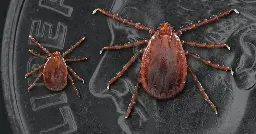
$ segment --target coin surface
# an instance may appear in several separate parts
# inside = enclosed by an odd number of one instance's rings
[[[97,0],[78,1],[64,0],[40,0],[36,1],[20,0],[12,0],[8,11],[2,44],[1,65],[3,89],[6,107],[13,132],[21,134],[36,133],[47,134],[72,133],[76,134],[95,133],[212,133],[254,133],[256,129],[254,99],[255,101],[256,69],[256,14],[255,10],[256,2],[252,1],[192,1],[182,0],[172,1],[164,0],[160,1],[156,0],[145,1],[141,0],[134,1],[108,0],[103,1]],[[213,69],[194,59],[188,57],[188,63],[197,76],[208,95],[216,105],[219,114],[215,115],[201,96],[200,92],[189,73],[185,88],[176,98],[164,101],[158,101],[146,94],[140,86],[137,103],[133,110],[132,118],[126,119],[124,117],[136,83],[141,61],[137,60],[133,66],[112,86],[111,91],[107,90],[107,83],[139,49],[134,48],[118,51],[107,51],[100,55],[101,47],[151,38],[149,34],[108,18],[101,14],[92,15],[92,11],[96,8],[102,8],[112,13],[118,13],[121,17],[130,19],[156,29],[161,22],[170,22],[176,29],[215,15],[230,8],[236,8],[241,14],[232,14],[217,22],[185,33],[181,36],[182,40],[210,43],[227,43],[232,49],[204,49],[184,46],[184,49],[198,54],[204,58],[233,68],[234,76],[229,73]],[[69,64],[84,80],[84,84],[74,78],[77,87],[81,94],[80,100],[72,89],[71,82],[62,92],[51,92],[44,86],[42,78],[31,91],[27,93],[27,87],[37,75],[24,79],[25,74],[45,61],[29,54],[27,50],[31,49],[44,54],[37,46],[30,41],[29,35],[33,36],[51,52],[66,50],[82,37],[86,38],[85,42],[70,54],[69,57],[87,57],[89,61]]]

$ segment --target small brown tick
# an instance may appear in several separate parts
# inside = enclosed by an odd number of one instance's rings
[[[29,37],[40,49],[44,51],[47,55],[41,55],[31,50],[28,51],[33,55],[47,60],[46,63],[40,65],[36,68],[30,72],[25,75],[25,78],[29,76],[37,71],[41,68],[43,68],[43,71],[39,73],[39,74],[31,85],[29,86],[28,91],[35,86],[36,83],[43,74],[43,77],[44,83],[47,88],[52,91],[58,91],[62,90],[66,87],[67,83],[67,79],[69,79],[72,84],[73,87],[79,97],[80,97],[80,94],[75,85],[73,80],[71,76],[69,75],[68,70],[78,79],[82,81],[84,84],[84,80],[75,73],[72,68],[67,65],[66,66],[66,62],[78,61],[87,60],[87,58],[86,57],[82,58],[65,58],[66,55],[70,53],[73,49],[80,45],[83,40],[84,42],[85,37],[81,38],[77,43],[65,52],[62,54],[58,51],[51,53],[39,43],[30,35]]]
[[[131,65],[139,56],[141,54],[143,54],[142,59],[139,79],[134,91],[131,101],[128,108],[126,118],[128,118],[135,103],[138,93],[138,87],[140,82],[145,90],[150,96],[160,100],[169,99],[173,98],[181,92],[185,86],[186,79],[188,70],[190,72],[197,85],[199,89],[201,94],[206,102],[210,104],[210,105],[217,115],[217,109],[213,102],[211,101],[201,85],[195,74],[187,64],[186,56],[190,56],[201,61],[207,65],[213,68],[226,71],[231,71],[232,76],[234,71],[229,67],[221,66],[218,64],[214,64],[202,58],[197,54],[185,52],[182,46],[183,44],[186,45],[204,48],[226,48],[230,50],[229,46],[225,44],[213,44],[199,43],[180,40],[180,36],[181,36],[183,32],[194,29],[201,26],[218,20],[229,14],[233,11],[236,13],[240,13],[235,9],[230,9],[222,13],[207,20],[207,19],[200,21],[196,24],[192,24],[179,30],[175,31],[172,26],[168,23],[161,23],[159,27],[156,31],[139,23],[133,23],[131,20],[123,19],[117,15],[108,12],[104,10],[98,8],[93,11],[93,15],[98,11],[107,16],[125,24],[129,25],[141,30],[145,30],[154,36],[147,40],[140,40],[136,42],[132,43],[128,43],[121,45],[116,45],[105,47],[101,50],[100,54],[105,50],[113,50],[125,48],[135,47],[140,45],[147,44],[145,48],[142,49],[131,58],[130,60],[117,75],[109,81],[107,88],[119,78]]]

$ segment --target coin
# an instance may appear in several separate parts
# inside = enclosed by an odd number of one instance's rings
[[[162,0],[136,1],[129,0],[125,1],[117,0],[95,1],[41,0],[37,1],[19,0],[13,0],[8,11],[2,45],[1,64],[4,97],[9,119],[13,132],[21,134],[34,133],[51,133],[55,134],[62,133],[75,133],[79,134],[90,133],[237,133],[246,132],[253,133],[255,129],[253,101],[254,97],[255,81],[255,32],[256,32],[254,4],[246,1],[238,3],[234,1],[187,1],[183,0],[175,1]],[[168,22],[176,28],[190,24],[217,14],[231,7],[238,10],[240,14],[233,14],[217,22],[186,33],[180,38],[184,40],[209,43],[225,43],[232,47],[230,51],[226,49],[203,49],[191,47],[185,47],[186,50],[200,54],[204,58],[232,67],[235,73],[233,77],[228,73],[213,69],[192,59],[188,58],[188,62],[196,74],[212,101],[216,104],[219,114],[216,116],[202,98],[200,92],[191,76],[188,76],[186,86],[181,94],[174,99],[163,101],[158,101],[149,96],[140,88],[137,102],[130,119],[125,119],[124,117],[136,83],[141,60],[137,60],[135,64],[112,86],[110,91],[107,90],[107,83],[139,49],[135,48],[118,51],[109,51],[99,54],[102,47],[150,38],[149,34],[108,18],[101,14],[92,15],[92,11],[96,8],[102,8],[112,13],[117,13],[124,18],[127,18],[156,29],[160,22]],[[62,92],[51,92],[44,86],[42,78],[28,94],[26,89],[35,76],[25,79],[24,75],[31,70],[46,61],[29,55],[28,50],[32,49],[43,54],[37,46],[30,41],[29,35],[32,35],[50,51],[65,51],[79,39],[85,37],[86,41],[68,56],[73,57],[89,57],[87,62],[69,64],[84,79],[85,83],[75,80],[76,85],[81,94],[81,100],[77,97],[70,83]]]

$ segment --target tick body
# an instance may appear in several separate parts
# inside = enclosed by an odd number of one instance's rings
[[[181,92],[185,85],[186,78],[187,72],[187,65],[185,53],[180,40],[176,33],[173,33],[172,28],[168,23],[163,23],[165,24],[160,25],[160,29],[153,35],[144,51],[142,58],[141,67],[140,73],[141,83],[145,91],[150,95],[155,98],[160,99],[168,99],[172,98]]]
[[[136,42],[132,43],[127,43],[120,45],[116,45],[104,47],[101,51],[101,53],[105,50],[114,50],[133,47],[145,45],[140,51],[134,55],[117,75],[109,81],[107,88],[110,89],[110,85],[117,81],[123,74],[142,53],[142,58],[139,76],[137,85],[135,87],[131,101],[128,107],[127,112],[126,118],[128,118],[134,105],[135,105],[138,94],[138,87],[140,83],[141,83],[145,91],[151,96],[155,98],[160,100],[173,98],[177,95],[184,89],[186,81],[187,73],[188,72],[191,74],[204,100],[212,107],[213,111],[217,114],[217,110],[215,105],[210,99],[203,88],[201,84],[192,70],[187,64],[187,56],[194,58],[215,69],[226,71],[230,71],[233,76],[233,72],[230,67],[226,67],[222,65],[212,63],[211,61],[203,59],[197,54],[185,52],[182,45],[211,49],[218,48],[226,48],[230,51],[230,47],[226,44],[211,44],[192,42],[188,41],[180,40],[180,36],[186,31],[196,29],[196,28],[218,20],[228,15],[232,12],[239,13],[236,9],[230,9],[220,14],[209,19],[205,19],[195,24],[192,24],[183,28],[179,30],[174,30],[172,26],[168,23],[161,23],[157,30],[150,28],[139,23],[133,23],[131,20],[123,19],[116,14],[112,14],[104,10],[98,8],[93,11],[93,15],[98,11],[107,16],[125,24],[132,26],[138,29],[147,31],[153,36],[147,40],[140,40]]]
[[[29,86],[28,91],[33,88],[41,76],[43,76],[44,83],[47,88],[48,89],[52,91],[60,91],[64,89],[66,86],[69,79],[71,83],[78,96],[80,97],[80,94],[76,87],[72,78],[70,74],[69,76],[69,71],[78,79],[84,82],[84,80],[75,73],[72,68],[67,65],[66,62],[79,61],[87,60],[87,58],[86,57],[82,58],[65,58],[66,55],[70,53],[73,49],[80,45],[81,43],[85,38],[81,38],[77,43],[68,50],[62,54],[58,51],[51,53],[39,43],[31,36],[28,37],[33,41],[31,42],[33,42],[38,45],[39,49],[40,48],[48,55],[42,55],[37,53],[32,50],[28,50],[32,55],[48,60],[44,63],[25,75],[25,78],[33,74],[40,69],[43,68],[43,71],[39,73],[39,74],[31,85]]]
[[[54,53],[54,57],[49,57],[47,61],[43,70],[43,79],[45,83],[45,86],[50,90],[55,91],[59,91],[65,88],[67,84],[68,69],[67,68],[64,58],[62,57],[61,56],[59,52],[55,52],[57,53]]]

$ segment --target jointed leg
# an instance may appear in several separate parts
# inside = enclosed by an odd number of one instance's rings
[[[41,65],[34,69],[30,72],[25,75],[25,79],[26,78],[37,71],[38,70],[43,67],[44,67],[45,64],[41,64]]]
[[[226,44],[212,44],[200,43],[194,42],[184,41],[182,40],[181,42],[186,45],[199,47],[204,48],[221,48],[226,47],[229,51],[230,49],[230,47]]]
[[[111,84],[115,82],[118,78],[120,78],[123,74],[131,65],[139,56],[139,54],[143,52],[144,49],[143,49],[141,50],[139,51],[141,52],[136,53],[128,62],[122,69],[118,74],[117,72],[117,75],[109,81],[107,88],[107,89],[111,89],[109,88]]]
[[[29,86],[28,91],[29,92],[31,88],[33,88],[34,87],[36,83],[42,75],[43,73],[42,71],[36,78],[33,83]]]
[[[33,55],[39,57],[43,59],[47,59],[47,56],[44,56],[40,54],[35,52],[32,50],[27,50]]]
[[[212,101],[211,101],[206,93],[203,88],[201,84],[194,73],[191,69],[192,68],[188,67],[188,70],[191,74],[194,80],[197,84],[197,86],[199,89],[202,96],[207,103],[210,104],[210,105],[214,111],[216,115],[217,114],[218,114],[216,107]]]
[[[135,88],[133,92],[133,95],[127,110],[127,114],[126,114],[125,118],[128,118],[134,105],[136,104],[136,100],[138,95],[138,89],[139,83],[138,82],[136,86],[135,87]]]
[[[136,42],[130,43],[126,43],[121,45],[117,45],[109,46],[102,48],[102,50],[100,52],[101,55],[103,51],[106,50],[113,50],[126,48],[135,47],[143,44],[148,43],[148,40],[141,40]]]
[[[87,58],[85,57],[81,58],[69,58],[65,59],[66,62],[70,62],[79,61],[87,60]]]
[[[178,36],[180,36],[182,33],[183,32],[190,30],[195,29],[198,27],[211,23],[220,19],[228,15],[233,11],[238,14],[240,13],[235,9],[230,9],[218,15],[213,15],[215,16],[209,19],[205,19],[201,21],[197,22],[199,23],[193,24],[192,24],[182,29],[177,31]]]
[[[92,14],[94,14],[98,11],[105,15],[118,21],[123,23],[134,27],[141,30],[145,30],[149,32],[150,34],[154,33],[154,30],[139,23],[135,23],[130,20],[124,19],[118,16],[118,14],[112,14],[107,11],[106,11],[102,9],[98,8],[94,10]]]
[[[81,38],[73,47],[72,45],[70,49],[69,49],[65,52],[64,52],[62,56],[64,57],[68,54],[75,48],[81,44],[83,40],[84,42],[85,38],[84,36],[83,38]]]
[[[233,73],[232,68],[223,66],[218,65],[220,64],[214,64],[210,62],[212,61],[208,61],[206,60],[201,58],[198,54],[190,53],[186,52],[186,55],[192,56],[192,57],[197,59],[201,61],[207,65],[213,68],[225,71],[231,71],[232,76],[234,72]]]
[[[52,56],[52,54],[44,47],[39,43],[37,43],[39,42],[35,40],[32,36],[33,35],[29,35],[29,37],[31,40],[33,42],[38,45],[39,49],[40,47],[42,51],[43,50],[48,56]]]
[[[74,72],[74,71],[71,67],[67,66],[67,67],[69,70],[76,78],[84,83],[84,80],[75,73],[77,72]]]
[[[77,95],[80,99],[80,96],[81,98],[80,93],[76,87],[72,78],[68,73],[68,79],[71,81],[73,88],[76,92]]]

